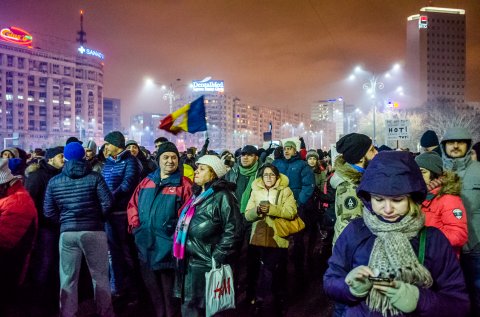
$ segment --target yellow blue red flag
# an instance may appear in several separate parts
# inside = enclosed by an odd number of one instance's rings
[[[175,135],[182,131],[193,133],[207,130],[204,96],[202,95],[201,97],[188,104],[185,105],[179,109],[168,115],[162,120],[161,120],[158,128],[165,130]],[[174,124],[177,122],[177,125]]]

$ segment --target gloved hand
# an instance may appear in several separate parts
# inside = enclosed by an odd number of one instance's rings
[[[418,303],[419,297],[419,290],[417,286],[401,281],[395,281],[393,287],[386,287],[385,294],[390,300],[393,306],[399,310],[405,313],[409,313],[413,312],[416,308]]]
[[[363,297],[367,295],[372,287],[372,282],[367,278],[374,275],[372,271],[368,266],[358,266],[350,271],[347,275],[345,279],[346,284],[349,285],[349,289],[352,294],[357,297]]]

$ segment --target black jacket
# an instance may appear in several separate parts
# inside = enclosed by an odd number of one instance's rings
[[[215,192],[204,200],[201,204],[196,207],[195,213],[189,225],[186,246],[186,250],[189,266],[212,267],[211,259],[214,258],[216,262],[222,264],[230,262],[235,252],[235,247],[241,238],[242,224],[241,215],[239,211],[239,205],[233,193],[236,185],[220,178],[211,185]]]
[[[60,222],[60,232],[73,231],[104,231],[104,222],[112,207],[113,201],[113,197],[102,176],[98,173],[92,171],[90,164],[83,160],[79,161],[74,160],[66,162],[62,173],[52,178],[48,184],[45,196],[44,209],[44,216],[55,221]]]
[[[43,213],[43,206],[45,195],[46,190],[49,180],[53,177],[59,174],[62,170],[56,168],[49,164],[48,164],[46,160],[41,160],[37,163],[31,164],[28,168],[29,171],[28,176],[25,180],[25,189],[27,190],[34,201],[38,214],[38,223],[41,228],[52,224],[45,220]]]

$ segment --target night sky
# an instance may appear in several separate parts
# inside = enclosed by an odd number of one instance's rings
[[[248,103],[303,110],[307,112],[313,101],[341,96],[345,97],[347,103],[357,104],[362,85],[347,85],[344,80],[358,63],[371,71],[379,73],[387,71],[394,62],[405,62],[406,17],[418,13],[421,7],[427,6],[428,1],[399,0],[394,1],[376,0],[339,0],[335,1],[279,0],[195,0],[188,1],[174,0],[1,0],[0,25],[21,27],[40,37],[51,34],[61,41],[65,40],[74,41],[79,27],[79,10],[84,9],[88,46],[105,53],[105,96],[120,98],[123,105],[122,122],[127,125],[131,114],[143,111],[167,112],[168,106],[160,90],[145,87],[145,77],[151,77],[158,83],[168,84],[179,78],[185,84],[208,76],[225,82],[225,91]],[[448,1],[432,1],[435,6],[466,9],[467,17],[467,100],[480,102],[480,0]],[[180,92],[186,88],[181,86],[176,90]]]

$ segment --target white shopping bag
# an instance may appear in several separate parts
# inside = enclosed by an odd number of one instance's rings
[[[212,257],[212,268],[209,272],[205,273],[206,285],[205,295],[206,305],[206,317],[210,317],[219,312],[227,309],[231,309],[235,308],[235,296],[232,270],[230,265],[222,265],[217,269],[215,261]]]

